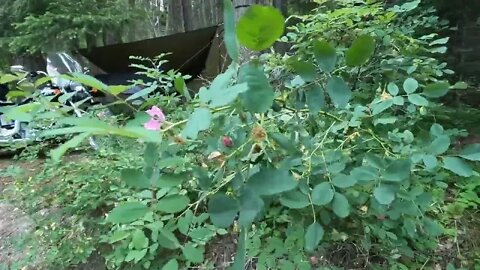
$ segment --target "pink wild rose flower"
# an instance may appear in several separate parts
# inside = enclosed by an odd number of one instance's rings
[[[144,127],[149,130],[153,130],[156,131],[160,130],[160,129],[162,125],[165,121],[165,116],[162,111],[161,109],[156,106],[152,106],[151,109],[147,110],[146,113],[151,117],[149,121],[144,124]]]

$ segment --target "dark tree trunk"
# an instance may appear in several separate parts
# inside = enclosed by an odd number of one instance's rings
[[[280,10],[285,17],[288,16],[288,1],[286,0],[273,0],[273,6],[274,6]]]
[[[182,1],[178,0],[169,0],[168,3],[168,12],[167,27],[167,31],[170,35],[171,34],[177,33],[185,31],[183,9]]]
[[[185,31],[190,31],[198,28],[200,28],[196,26],[196,22],[194,20],[193,13],[192,0],[182,0],[183,20]]]

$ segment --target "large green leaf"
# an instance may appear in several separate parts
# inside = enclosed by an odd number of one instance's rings
[[[134,248],[138,250],[144,249],[148,247],[149,239],[146,237],[144,232],[142,231],[144,230],[137,229],[132,235],[132,243]]]
[[[430,154],[434,155],[438,155],[436,156],[443,154],[449,149],[451,142],[449,136],[445,135],[441,135],[433,140],[428,149]]]
[[[156,90],[158,89],[158,85],[157,82],[154,82],[153,84],[135,93],[127,98],[126,101],[130,101],[142,97],[146,98],[147,97]]]
[[[392,186],[388,185],[382,185],[375,188],[373,193],[375,198],[380,204],[387,205],[391,204],[394,201],[395,197],[395,190]]]
[[[268,136],[279,146],[287,151],[291,154],[296,153],[299,151],[292,141],[287,137],[281,133],[269,133]]]
[[[383,100],[382,100],[372,105],[372,115],[376,115],[379,114],[393,106],[394,102],[392,98],[389,99]]]
[[[375,49],[375,42],[374,38],[368,35],[364,35],[359,37],[354,41],[352,45],[346,53],[346,64],[351,67],[361,66],[367,62],[373,54]]]
[[[240,94],[246,92],[249,88],[247,83],[240,83],[242,84],[238,84],[228,87],[229,88],[218,89],[218,91],[211,91],[212,97],[213,95],[210,105],[211,108],[215,108],[225,106],[230,104],[235,101]]]
[[[166,188],[175,187],[180,185],[185,181],[188,179],[188,175],[186,173],[176,174],[165,173],[165,174],[160,175],[158,183],[155,184],[155,187],[160,188]]]
[[[411,161],[407,159],[402,159],[400,160],[396,160],[390,163],[384,172],[382,176],[385,181],[395,182],[399,182],[408,179],[410,175],[411,169]]]
[[[281,204],[289,208],[294,209],[301,209],[306,207],[310,205],[309,197],[303,193],[298,190],[293,190],[295,191],[290,191],[283,194],[282,195],[279,199]]]
[[[247,63],[240,68],[239,75],[239,83],[247,83],[248,87],[247,91],[241,94],[241,97],[244,105],[247,110],[254,113],[262,113],[267,111],[272,105],[275,97],[275,93],[263,71],[261,67],[256,65],[252,63]]]
[[[461,159],[456,157],[445,157],[443,160],[444,165],[442,167],[454,173],[463,177],[469,177],[473,175],[474,173],[473,169],[465,162]]]
[[[255,219],[262,210],[264,206],[264,201],[251,189],[247,188],[243,190],[243,191],[240,197],[240,210],[238,222],[240,226],[248,226],[252,224]]]
[[[403,86],[404,91],[408,94],[411,94],[415,92],[418,89],[419,85],[417,81],[413,78],[408,78],[404,81]]]
[[[341,174],[342,173],[335,175],[332,180],[332,184],[340,188],[346,188],[354,186],[357,182],[357,179],[349,175]]]
[[[399,91],[399,88],[395,83],[391,82],[387,85],[387,89],[390,94],[394,96],[398,95]]]
[[[214,99],[219,97],[216,97],[225,89],[231,85],[234,76],[237,72],[234,64],[232,63],[227,69],[226,71],[216,76],[214,80],[211,83],[209,88],[202,87],[199,92],[199,97],[201,102],[208,103]]]
[[[144,217],[149,211],[149,208],[145,204],[138,202],[128,202],[119,205],[112,210],[107,217],[107,221],[114,223],[119,223],[119,224],[132,222]]]
[[[149,181],[140,170],[132,169],[125,169],[121,171],[121,178],[125,183],[131,187],[141,189],[146,189],[150,187],[150,183]]]
[[[340,108],[345,108],[350,100],[352,95],[352,92],[343,79],[339,77],[334,76],[329,79],[327,85],[327,91],[335,107]]]
[[[336,65],[337,61],[337,56],[335,48],[332,45],[325,41],[318,40],[313,42],[313,52],[316,59],[318,65],[322,70],[323,72],[328,73],[332,72],[334,69]]]
[[[0,84],[6,84],[14,81],[18,81],[22,79],[22,77],[21,76],[17,76],[12,74],[2,74],[0,77]]]
[[[470,145],[469,145],[460,152],[460,157],[461,157],[468,160],[475,161],[480,161],[480,144],[472,144]]]
[[[88,133],[82,133],[75,136],[71,139],[50,152],[51,158],[56,161],[59,161],[62,157],[69,149],[74,148],[78,146],[86,139],[90,136],[90,133],[86,132]]]
[[[80,83],[83,85],[91,87],[101,91],[105,91],[108,90],[108,86],[99,80],[94,77],[91,76],[83,73],[73,73],[70,75],[64,74],[60,77]]]
[[[433,98],[438,98],[443,96],[447,94],[450,88],[450,84],[447,82],[435,82],[437,83],[433,83],[426,86],[423,93],[425,96]]]
[[[308,226],[305,235],[305,250],[308,252],[312,252],[316,249],[320,242],[323,238],[324,234],[324,230],[322,226],[318,223],[316,222]]]
[[[424,164],[428,170],[431,170],[437,167],[438,163],[437,158],[435,156],[431,155],[424,155],[422,159]]]
[[[194,263],[202,263],[204,260],[203,252],[201,249],[194,247],[191,243],[187,244],[182,248],[182,252],[186,260],[191,262]]]
[[[321,110],[326,106],[324,90],[317,84],[313,84],[306,89],[306,93],[307,105],[310,111],[310,113],[315,114],[319,112]]]
[[[161,199],[156,203],[155,208],[156,210],[161,211],[167,213],[177,213],[182,211],[187,207],[190,202],[190,198],[184,195],[180,195],[176,194],[177,195],[169,195]]]
[[[160,228],[159,230],[158,241],[159,245],[165,248],[174,250],[180,248],[181,246],[178,239],[177,238],[173,232],[165,228]]]
[[[288,170],[262,167],[259,172],[253,175],[249,178],[246,185],[260,195],[273,195],[292,190],[297,186],[298,182],[294,179],[292,175]]]
[[[350,205],[347,198],[342,194],[337,192],[336,192],[333,199],[332,205],[332,209],[333,211],[338,217],[343,218],[347,217],[350,213]]]
[[[238,62],[239,56],[239,52],[236,35],[235,20],[235,12],[233,4],[231,0],[224,0],[224,41],[227,52],[230,57],[233,61]]]
[[[182,132],[182,135],[187,138],[196,139],[198,135],[199,132],[208,129],[210,126],[211,121],[212,117],[212,114],[208,108],[197,108],[190,116],[189,118],[186,126]]]
[[[419,106],[428,106],[429,103],[428,100],[419,94],[410,94],[412,95],[408,95],[408,100],[413,104]]]
[[[306,61],[302,61],[295,59],[290,62],[290,64],[293,68],[296,73],[306,82],[310,82],[315,81],[317,73],[316,70],[315,66],[310,62]]]
[[[250,49],[256,51],[260,51],[268,48],[272,46],[278,38],[280,38],[284,32],[285,22],[284,18],[279,10],[273,7],[269,6],[251,5],[246,11],[239,20],[237,24],[237,37],[241,44]]]
[[[333,200],[334,195],[334,191],[332,188],[331,184],[327,182],[323,182],[315,186],[311,193],[312,203],[316,205],[325,205],[329,203]]]
[[[226,195],[227,194],[217,193],[211,197],[208,203],[208,211],[211,220],[214,225],[218,227],[225,228],[229,227],[233,222],[236,216],[239,209],[238,202],[234,199]]]
[[[161,269],[162,270],[177,270],[179,269],[179,265],[177,260],[176,259],[172,259],[168,261]]]
[[[362,167],[358,167],[351,170],[350,175],[356,179],[356,180],[365,182],[372,181],[378,178],[378,170],[373,167],[369,166],[360,166]]]

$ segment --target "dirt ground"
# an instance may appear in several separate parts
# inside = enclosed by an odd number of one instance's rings
[[[21,166],[25,170],[26,176],[34,174],[41,166],[41,162],[19,162],[8,159],[0,159],[0,270],[9,269],[12,263],[22,260],[29,253],[25,250],[20,250],[15,246],[15,242],[21,238],[34,228],[34,221],[17,207],[3,200],[2,198],[6,188],[13,182],[12,178],[1,174],[9,167],[13,165]]]

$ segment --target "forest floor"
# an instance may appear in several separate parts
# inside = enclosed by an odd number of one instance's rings
[[[28,248],[18,242],[29,235],[37,226],[33,218],[28,215],[19,207],[7,201],[4,194],[7,187],[11,188],[15,188],[15,175],[18,175],[19,168],[21,168],[21,174],[23,179],[27,179],[40,173],[44,170],[46,159],[15,160],[13,159],[0,157],[0,270],[6,270],[17,262],[27,260],[32,261],[29,268],[20,268],[23,269],[42,269],[34,265],[41,265],[41,260],[37,254],[37,258],[28,258],[29,252]],[[468,254],[474,254],[478,252],[478,247],[480,236],[480,219],[478,209],[468,217],[463,217],[455,220],[454,224],[458,231],[457,237],[454,239],[447,237],[441,240],[437,252],[431,257],[438,261],[448,262],[460,260],[465,260]],[[217,269],[226,269],[231,262],[235,252],[236,240],[230,236],[218,238],[208,245],[206,249],[206,258],[214,262],[218,266],[226,266]],[[90,262],[85,265],[76,268],[76,270],[84,269],[93,270],[105,269],[101,259],[95,258],[94,262]],[[82,163],[82,155],[74,154],[66,157],[66,160]],[[444,268],[445,263],[437,264],[434,263],[432,269],[439,270]],[[360,254],[349,254],[349,256],[358,257]],[[92,268],[92,263],[97,266]],[[331,259],[330,262],[338,260]]]
[[[20,250],[16,247],[15,242],[27,234],[34,228],[34,221],[20,209],[17,207],[4,200],[2,195],[7,186],[14,182],[14,178],[11,176],[0,174],[0,269],[2,269],[2,265],[8,266],[17,261],[21,260],[27,256],[28,252],[27,250]],[[6,171],[17,166],[24,169],[30,175],[32,175],[42,168],[41,161],[25,162],[27,161],[14,161],[10,159],[0,159],[0,172]]]

